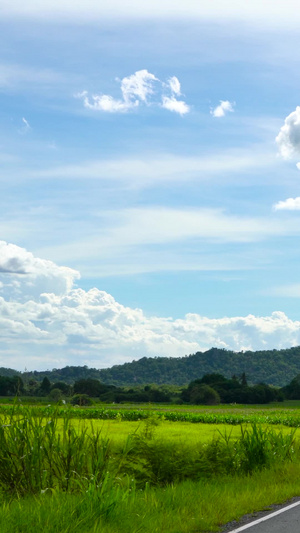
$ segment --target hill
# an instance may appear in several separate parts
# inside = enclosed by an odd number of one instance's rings
[[[86,366],[68,366],[61,369],[55,369],[42,372],[38,371],[19,373],[25,381],[32,379],[40,382],[46,375],[51,382],[62,381],[71,384],[76,380],[89,378],[98,379],[104,383],[119,386],[145,385],[149,383],[183,385],[208,373],[219,373],[229,378],[234,375],[239,376],[245,372],[250,383],[257,383],[262,382],[272,385],[283,386],[290,382],[300,371],[300,346],[288,349],[278,350],[235,352],[223,349],[213,348],[205,352],[198,352],[192,355],[176,358],[157,357],[151,358],[144,357],[136,361],[119,365],[115,365],[110,368],[98,370],[94,368],[90,369]]]

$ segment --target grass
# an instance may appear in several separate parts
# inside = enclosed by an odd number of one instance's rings
[[[228,521],[235,520],[244,514],[262,509],[273,503],[281,502],[300,493],[300,452],[295,429],[254,423],[240,426],[192,424],[178,421],[174,424],[149,411],[144,421],[124,421],[121,415],[112,420],[73,419],[71,411],[66,410],[62,419],[60,409],[15,406],[0,412],[0,533],[30,532],[34,528],[47,533],[87,532],[116,533],[186,533],[215,531]]]
[[[289,464],[278,469],[267,471],[260,471],[244,478],[226,477],[211,480],[187,481],[162,488],[148,488],[143,491],[127,488],[122,492],[110,494],[110,500],[101,504],[100,498],[96,493],[78,494],[54,492],[4,503],[0,515],[0,533],[30,533],[34,530],[46,533],[127,533],[190,533],[214,531],[220,530],[221,526],[248,513],[268,508],[272,503],[279,503],[300,493],[300,466],[295,464]]]
[[[291,408],[266,408],[266,406],[254,407],[245,407],[237,409],[236,406],[221,409],[205,408],[194,410],[189,406],[185,406],[185,410],[174,408],[170,410],[167,408],[159,410],[150,405],[146,410],[139,407],[128,409],[124,407],[106,406],[101,406],[89,408],[83,408],[67,406],[60,407],[56,407],[52,405],[45,406],[41,405],[33,406],[31,411],[33,415],[48,417],[55,411],[59,417],[64,418],[86,419],[97,420],[138,421],[145,420],[154,416],[161,420],[167,420],[173,422],[185,422],[197,424],[224,424],[237,425],[250,423],[274,425],[283,425],[289,427],[300,427],[300,414],[299,409]],[[9,416],[13,416],[16,411],[16,404],[12,405],[0,405],[0,414]],[[19,405],[18,411],[22,410],[22,404]]]

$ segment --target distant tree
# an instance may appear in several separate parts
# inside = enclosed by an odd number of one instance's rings
[[[297,374],[291,381],[290,383],[281,389],[283,393],[287,399],[300,399],[300,374]]]
[[[190,403],[193,404],[216,405],[220,403],[220,397],[217,391],[210,386],[205,384],[197,384],[191,389],[190,396]]]
[[[71,404],[74,405],[85,406],[92,405],[93,402],[89,396],[85,394],[75,394],[71,399]]]
[[[149,397],[149,401],[155,403],[166,403],[171,401],[171,399],[170,394],[169,394],[157,388],[151,388],[148,392]]]
[[[182,399],[192,404],[216,405],[220,403],[220,397],[217,391],[211,386],[204,383],[199,383],[200,379],[190,383],[189,387],[182,392]]]
[[[214,385],[214,384],[227,382],[227,378],[222,375],[223,374],[216,373],[212,373],[210,374],[206,374],[198,381],[201,383],[207,384],[210,385]]]
[[[29,395],[33,396],[38,395],[40,384],[34,379],[30,379],[27,384],[27,391]]]
[[[0,376],[0,395],[3,396],[11,396],[18,395],[24,392],[24,387],[23,382],[21,378],[17,376],[12,377],[6,376]]]
[[[47,376],[45,376],[40,386],[40,391],[42,395],[48,395],[50,391],[51,387],[51,384]]]
[[[50,400],[55,401],[53,402],[58,402],[62,397],[62,391],[58,388],[52,388],[48,396]]]
[[[72,387],[64,382],[62,381],[58,381],[60,382],[55,382],[51,387],[51,391],[54,389],[59,389],[63,395],[69,395]]]
[[[243,372],[241,378],[241,385],[243,386],[247,386],[247,380],[245,372]]]
[[[81,379],[77,381],[75,381],[74,386],[74,393],[77,394],[86,394],[89,396],[94,397],[98,397],[109,390],[109,386],[105,385],[103,385],[100,381],[96,379],[89,378],[87,379]]]

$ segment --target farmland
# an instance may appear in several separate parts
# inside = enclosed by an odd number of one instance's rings
[[[218,531],[224,524],[245,514],[285,500],[300,493],[300,454],[299,445],[300,417],[297,403],[252,407],[235,406],[201,407],[167,406],[95,406],[88,408],[61,406],[24,406],[18,403],[0,405],[0,485],[2,509],[0,516],[0,530],[8,533],[17,531],[28,532],[35,528],[46,532],[91,531],[133,533],[153,531],[171,533]]]

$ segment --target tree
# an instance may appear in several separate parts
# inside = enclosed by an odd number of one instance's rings
[[[64,382],[62,381],[57,381],[59,382],[55,382],[51,387],[51,391],[54,389],[59,389],[63,395],[69,395],[72,387]]]
[[[284,387],[283,387],[282,391],[287,398],[290,399],[300,399],[300,374],[298,374],[289,384]]]
[[[40,389],[42,395],[48,395],[50,391],[51,387],[51,384],[48,378],[46,377],[45,376],[41,384]]]
[[[243,386],[247,386],[247,380],[245,372],[243,372],[241,378],[241,385]]]
[[[53,400],[54,402],[58,402],[62,397],[62,391],[58,388],[54,388],[50,391],[49,395],[49,399]]]
[[[17,376],[12,377],[6,376],[0,376],[0,395],[3,396],[8,396],[19,395],[24,389],[23,382],[21,378]]]
[[[110,387],[106,385],[103,385],[100,381],[96,379],[89,378],[87,379],[81,379],[75,382],[74,385],[74,393],[77,394],[86,394],[89,396],[93,397],[97,397],[102,394],[107,392],[108,391]]]
[[[72,405],[76,405],[83,406],[92,405],[93,402],[89,396],[85,394],[77,394],[73,396],[71,400]]]
[[[195,384],[190,391],[190,403],[194,404],[215,405],[220,404],[220,397],[217,391],[210,386],[206,384]]]

